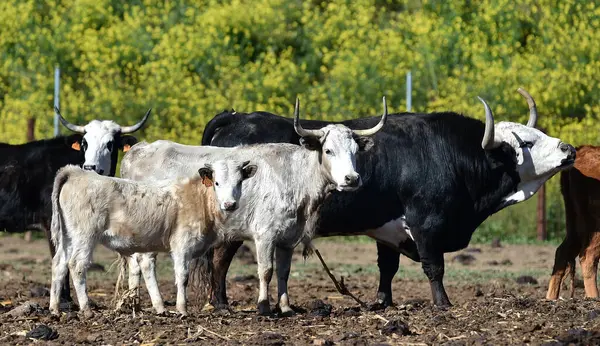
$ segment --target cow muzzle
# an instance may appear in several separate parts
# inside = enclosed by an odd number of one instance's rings
[[[83,169],[87,171],[93,171],[101,175],[105,172],[104,171],[103,169],[98,169],[96,165],[83,165]]]
[[[224,202],[223,205],[223,210],[228,211],[233,211],[237,209],[238,207],[237,202],[233,201],[234,202]]]
[[[576,150],[572,145],[564,143],[560,143],[559,147],[561,151],[567,154],[567,157],[561,161],[561,167],[569,166],[573,164],[574,164],[576,157]]]
[[[355,174],[350,174],[345,176],[344,180],[344,184],[342,184],[338,185],[338,190],[341,191],[353,191],[357,190],[361,185],[362,187],[362,180],[359,174],[357,173],[353,173]]]

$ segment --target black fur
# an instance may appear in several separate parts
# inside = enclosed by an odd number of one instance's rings
[[[363,180],[363,187],[354,193],[334,192],[321,209],[321,219],[317,233],[321,236],[361,234],[366,230],[380,227],[385,223],[404,215],[415,239],[399,245],[402,253],[416,261],[422,261],[424,270],[431,282],[434,302],[439,305],[449,304],[441,282],[443,274],[443,253],[459,250],[467,246],[475,229],[488,217],[503,207],[500,200],[515,190],[519,180],[516,170],[515,151],[506,144],[486,152],[480,147],[485,125],[481,121],[450,112],[442,113],[418,114],[406,113],[389,115],[386,125],[374,136],[372,150],[357,153],[357,169]],[[264,112],[247,114],[223,112],[208,123],[202,139],[202,145],[231,147],[241,144],[282,142],[300,144],[291,119]],[[398,253],[386,246],[378,243],[378,263],[381,274],[378,296],[386,306],[391,304],[391,281],[398,267]],[[340,122],[353,129],[362,129],[374,126],[381,117],[367,117]],[[224,275],[218,281],[214,299],[219,304],[227,304]],[[309,130],[326,126],[329,122],[304,120],[301,125]],[[242,242],[235,242],[225,246],[239,246]]]

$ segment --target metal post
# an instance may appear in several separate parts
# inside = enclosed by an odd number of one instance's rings
[[[59,97],[60,81],[60,70],[58,66],[56,66],[55,69],[55,73],[54,94],[54,106],[58,108],[60,107]],[[60,132],[59,123],[59,118],[58,114],[55,110],[54,113],[54,135],[55,137],[59,136]]]
[[[411,71],[408,71],[406,77],[406,96],[407,112],[411,112],[412,102],[412,80]]]

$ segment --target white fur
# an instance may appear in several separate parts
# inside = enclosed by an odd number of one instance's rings
[[[403,243],[409,238],[414,241],[414,239],[406,222],[405,216],[404,215],[399,218],[388,222],[376,229],[371,229],[364,233],[368,236],[397,249],[399,248],[399,244]]]
[[[521,180],[515,193],[505,197],[503,201],[510,202],[521,202],[533,196],[543,183],[553,175],[560,171],[562,162],[569,156],[569,152],[562,151],[560,147],[562,143],[560,139],[548,136],[539,130],[521,124],[509,122],[498,122],[495,127],[495,142],[499,143],[504,142],[513,147],[516,153],[517,167],[517,171]],[[532,143],[531,148],[521,145],[524,143]]]
[[[51,231],[57,254],[53,258],[50,309],[53,314],[59,314],[59,294],[69,266],[81,311],[90,312],[86,286],[86,274],[95,247],[99,242],[125,256],[148,251],[170,252],[173,258],[177,288],[177,309],[181,314],[186,315],[186,290],[189,261],[195,256],[203,254],[220,236],[220,227],[223,216],[216,205],[218,192],[204,186],[200,178],[156,181],[149,183],[104,176],[83,170],[77,166],[69,165],[60,169],[57,175],[52,194],[53,215]],[[159,314],[165,310],[156,282],[154,270],[154,256],[150,253],[136,261],[130,260],[131,271],[138,273],[138,278],[130,275],[129,286],[139,284],[139,271],[142,271],[154,306]],[[230,161],[214,163],[215,175],[222,176],[226,167],[228,172],[241,171],[241,164]],[[231,191],[221,190],[229,198]],[[241,173],[237,178],[242,179]]]
[[[111,150],[118,150],[117,145],[114,141],[115,135],[121,131],[121,126],[112,121],[104,121],[94,120],[84,126],[85,132],[83,139],[88,144],[84,154],[85,158],[84,166],[96,166],[95,171],[104,175],[110,174],[111,168],[111,155],[112,151],[109,150],[108,145],[109,142],[113,142]]]
[[[321,140],[323,151],[309,150],[297,145],[284,143],[241,146],[234,148],[188,146],[166,141],[158,141],[151,144],[139,143],[126,154],[122,162],[121,176],[132,179],[147,180],[189,174],[193,167],[214,160],[217,156],[258,162],[260,167],[255,177],[243,186],[239,209],[231,213],[225,222],[225,239],[253,240],[256,246],[259,278],[260,283],[258,302],[260,313],[269,312],[268,286],[273,274],[274,253],[277,249],[277,268],[279,304],[283,313],[292,312],[287,291],[287,282],[291,263],[292,249],[300,242],[308,244],[312,238],[318,219],[318,212],[330,184],[340,190],[353,190],[357,188],[346,185],[345,176],[349,174],[359,175],[355,170],[355,154],[359,148],[352,137],[352,133],[346,126],[330,125],[322,129],[327,133]],[[325,170],[327,160],[331,169]],[[331,151],[329,155],[325,153],[326,148]]]

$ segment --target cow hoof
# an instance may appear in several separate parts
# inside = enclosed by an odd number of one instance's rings
[[[291,308],[287,308],[287,309],[281,311],[280,316],[281,317],[291,317],[295,315],[296,314]]]
[[[271,313],[271,311],[270,306],[268,301],[263,301],[258,303],[257,308],[259,315],[266,316],[270,315]]]
[[[231,312],[231,309],[228,304],[220,303],[215,303],[217,304],[213,304],[213,312],[224,311]]]
[[[384,309],[388,306],[382,302],[377,301],[377,302],[372,303],[367,306],[368,311],[377,311],[386,310]]]
[[[434,305],[434,308],[440,311],[448,311],[452,306],[452,304],[443,304],[441,305]]]
[[[90,319],[94,317],[94,313],[91,309],[87,309],[82,312],[84,318],[86,319]]]

